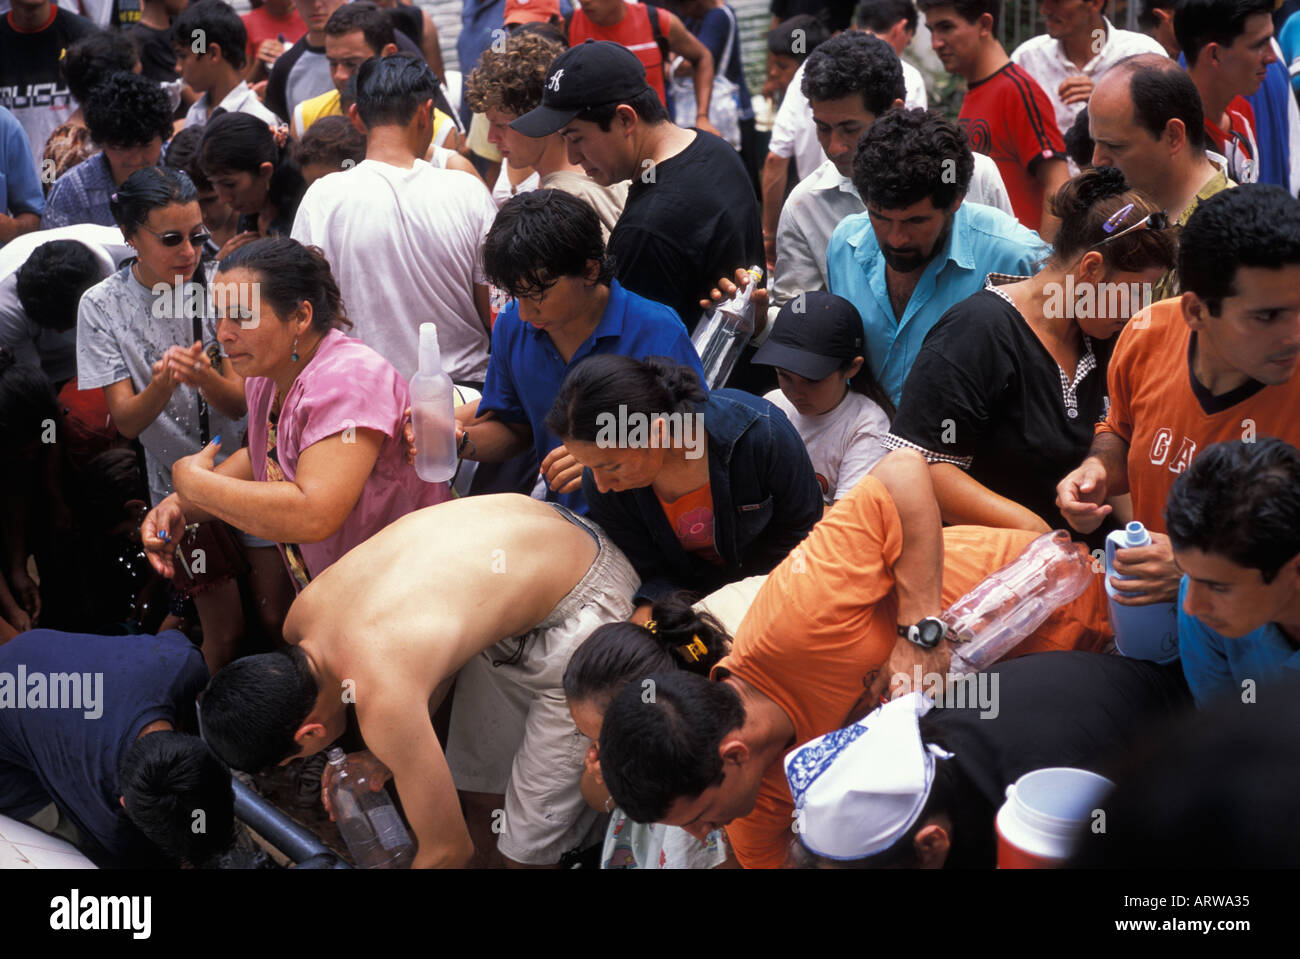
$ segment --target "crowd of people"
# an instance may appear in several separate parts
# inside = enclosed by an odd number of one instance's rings
[[[235,840],[231,778],[282,765],[313,795],[329,788],[324,750],[341,745],[377,789],[390,781],[423,867],[993,867],[995,815],[1009,784],[1033,769],[1067,765],[1112,775],[1125,827],[1083,843],[1080,865],[1165,862],[1162,790],[1179,789],[1178,829],[1230,831],[1206,865],[1296,865],[1284,788],[1269,764],[1300,741],[1300,162],[1300,115],[1282,50],[1300,15],[1258,0],[1140,0],[1141,34],[1111,24],[1101,0],[1041,0],[1046,31],[1008,52],[1000,40],[1001,0],[773,1],[763,91],[747,88],[736,12],[722,0],[467,3],[453,72],[427,11],[401,0],[267,0],[242,16],[223,0],[144,0],[133,22],[114,4],[89,19],[45,0],[11,0],[0,38],[0,812],[70,841],[102,865],[212,865]],[[1076,598],[1060,603],[987,674],[1001,700],[989,711],[941,695],[965,642],[943,613],[1053,529],[1093,570]],[[430,323],[454,394],[455,475],[438,483],[417,475],[422,332]],[[1164,606],[1177,621],[1177,660],[1156,663],[1120,653],[1114,609]],[[728,378],[710,388],[701,359],[712,311],[736,296],[753,314]],[[922,17],[933,53],[965,89],[952,117],[926,107],[939,98],[910,59]],[[1141,759],[1159,745],[1208,773],[1189,785]],[[1104,564],[1108,534],[1137,522],[1151,535]],[[1207,784],[1219,762],[1237,779],[1229,798]],[[1237,736],[1201,737],[1198,710]]]

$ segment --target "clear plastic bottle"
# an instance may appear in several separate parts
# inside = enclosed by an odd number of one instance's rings
[[[346,754],[337,746],[327,752],[328,761],[336,770],[329,788],[330,804],[337,824],[356,866],[363,869],[388,869],[409,868],[415,856],[415,846],[387,792],[372,790],[364,777],[356,775],[349,767]]]
[[[431,483],[450,481],[455,474],[457,465],[456,436],[452,380],[441,368],[436,326],[430,322],[420,325],[419,354],[419,370],[410,383],[411,408],[416,450],[415,470],[421,480]]]
[[[1083,548],[1073,543],[1066,532],[1059,530],[1038,537],[1026,546],[1016,560],[988,576],[941,615],[953,638],[967,640],[952,651],[950,672],[955,675],[977,672],[1002,658],[1043,623],[1054,610],[1080,596],[1087,588],[1093,575],[1091,558]]]
[[[751,282],[720,304],[699,323],[691,340],[700,357],[705,377],[705,385],[710,390],[724,386],[755,329],[754,308],[751,300],[752,294],[763,277],[763,269],[752,265],[748,270]]]

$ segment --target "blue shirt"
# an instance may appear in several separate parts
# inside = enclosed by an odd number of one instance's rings
[[[92,223],[104,226],[116,226],[109,201],[116,188],[106,155],[101,151],[68,170],[55,181],[48,198],[42,222],[42,230],[82,223]]]
[[[1183,576],[1178,599],[1179,645],[1184,674],[1198,708],[1220,695],[1241,695],[1243,681],[1249,679],[1258,684],[1278,677],[1285,670],[1300,672],[1300,650],[1276,624],[1270,623],[1241,637],[1226,637],[1205,625],[1185,611],[1184,603],[1188,586],[1188,576]]]
[[[866,359],[877,379],[896,406],[900,404],[903,385],[927,335],[948,309],[981,289],[989,272],[1031,276],[1052,251],[1037,235],[1000,210],[965,201],[956,211],[950,235],[944,247],[924,268],[900,321],[895,318],[886,286],[885,264],[867,211],[846,217],[833,232],[827,248],[828,290],[851,301],[862,315],[868,353]]]
[[[31,153],[27,135],[20,123],[8,109],[0,105],[0,211],[14,217],[24,213],[33,213],[40,215],[44,209],[45,201],[36,166]]]
[[[694,370],[703,382],[704,378],[699,358],[677,314],[672,308],[632,293],[613,279],[607,306],[593,333],[578,348],[566,364],[547,333],[520,319],[515,301],[498,315],[493,328],[491,351],[479,413],[494,412],[502,421],[528,424],[532,430],[534,444],[539,462],[562,441],[545,427],[545,419],[571,366],[592,354],[618,354],[640,359],[656,356],[667,357]],[[547,499],[564,505],[577,513],[585,514],[588,506],[581,490],[561,495],[548,490]]]
[[[1290,132],[1289,99],[1293,96],[1287,68],[1279,61],[1275,61],[1266,67],[1266,77],[1256,93],[1246,98],[1254,112],[1256,124],[1255,134],[1259,149],[1259,182],[1279,185],[1290,192]]]

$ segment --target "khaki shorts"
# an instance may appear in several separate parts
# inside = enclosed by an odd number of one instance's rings
[[[573,652],[599,625],[628,619],[634,609],[633,598],[640,579],[624,555],[595,524],[556,505],[563,516],[591,533],[600,551],[585,576],[535,629],[521,637],[504,640],[470,660],[458,674],[452,709],[446,758],[458,790],[505,795],[504,817],[494,817],[493,829],[499,831],[498,848],[506,858],[528,865],[553,864],[584,841],[600,816],[581,797],[579,787],[589,742],[574,726],[562,687],[562,676]]]

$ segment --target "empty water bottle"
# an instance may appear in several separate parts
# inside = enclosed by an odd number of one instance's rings
[[[334,768],[334,776],[328,788],[331,809],[344,840],[356,866],[363,869],[384,869],[409,868],[414,858],[415,846],[388,794],[383,790],[373,791],[367,779],[350,769],[344,751],[334,746],[327,754],[330,765]]]
[[[436,326],[430,322],[420,325],[418,373],[410,381],[411,410],[416,452],[415,470],[421,480],[432,483],[450,481],[455,474],[457,465],[456,434],[452,380],[442,369]]]
[[[754,308],[751,300],[752,294],[763,277],[762,268],[752,265],[747,271],[751,282],[738,289],[732,297],[720,304],[699,323],[692,338],[693,344],[700,358],[705,377],[705,385],[710,390],[724,386],[755,329]]]
[[[978,672],[1005,656],[1044,622],[1053,611],[1079,597],[1087,588],[1093,575],[1090,556],[1082,547],[1072,543],[1068,534],[1060,530],[1041,535],[1028,544],[1013,562],[989,575],[942,614],[952,639],[962,643],[952,652],[950,672],[955,675]]]

